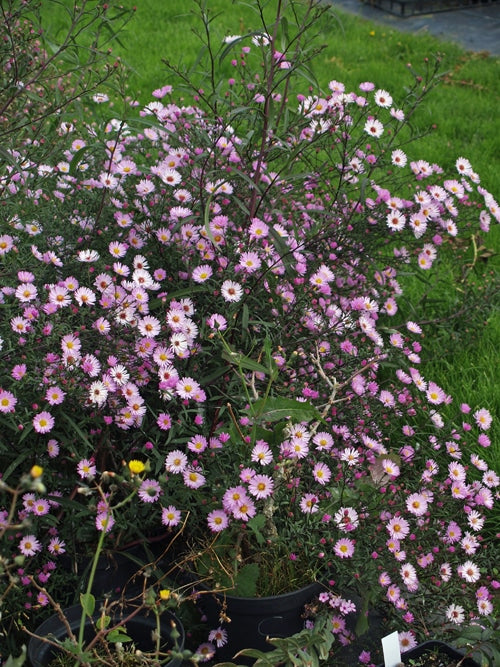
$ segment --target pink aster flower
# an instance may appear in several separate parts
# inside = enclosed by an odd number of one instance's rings
[[[60,555],[65,553],[65,542],[57,537],[53,537],[50,541],[47,548],[50,553],[55,556]]]
[[[364,131],[368,134],[376,138],[378,138],[382,135],[384,131],[384,127],[382,123],[376,119],[370,117],[366,122],[364,127]]]
[[[491,441],[489,437],[484,433],[481,433],[478,437],[477,439],[478,443],[481,447],[487,448],[491,445]]]
[[[400,596],[400,589],[397,585],[393,584],[391,584],[388,588],[386,594],[387,599],[394,604],[399,600]]]
[[[96,474],[96,467],[92,461],[88,459],[82,459],[77,465],[77,471],[79,475],[82,479],[92,479]]]
[[[221,331],[225,330],[227,327],[227,322],[226,318],[221,315],[217,313],[213,313],[207,320],[207,324],[211,329],[215,329]]]
[[[452,574],[452,570],[450,564],[448,563],[443,563],[440,567],[439,571],[441,579],[445,582],[448,582],[451,578]]]
[[[410,527],[408,521],[401,517],[393,517],[386,526],[391,538],[400,540],[405,538],[410,532]]]
[[[192,451],[196,453],[200,453],[204,451],[208,447],[208,443],[207,438],[201,435],[197,435],[192,437],[190,441],[188,442],[187,447],[190,451]]]
[[[23,537],[19,543],[19,549],[23,555],[28,556],[33,556],[43,548],[41,544],[34,535],[30,534]]]
[[[240,253],[240,260],[238,265],[244,272],[249,273],[253,273],[259,269],[261,265],[261,261],[257,253],[253,251]]]
[[[210,265],[205,264],[195,268],[193,271],[192,276],[193,281],[197,283],[204,283],[213,275],[213,271]]]
[[[443,390],[437,385],[433,382],[429,382],[426,394],[429,403],[434,404],[442,404],[445,400],[446,396]]]
[[[300,502],[300,508],[303,513],[308,514],[316,513],[319,509],[318,504],[319,501],[317,496],[312,493],[305,493]]]
[[[484,472],[482,478],[482,482],[486,487],[491,488],[495,488],[499,485],[500,481],[499,477],[494,470],[488,470]]]
[[[358,512],[354,508],[350,507],[342,507],[335,513],[334,520],[339,529],[345,532],[350,532],[356,529],[359,525],[359,519]]]
[[[97,530],[101,531],[105,531],[107,534],[111,530],[115,522],[114,518],[110,513],[108,509],[104,511],[99,513],[96,518],[95,523]]]
[[[401,653],[405,652],[417,646],[417,642],[413,632],[409,631],[403,631],[398,634],[399,642]]]
[[[53,428],[54,424],[54,419],[50,413],[46,411],[42,411],[34,417],[32,421],[35,432],[43,434],[49,432]]]
[[[177,395],[181,398],[186,399],[195,398],[196,393],[200,391],[200,385],[194,379],[189,377],[186,377],[179,380],[176,384],[175,388]]]
[[[77,289],[74,293],[74,298],[79,306],[93,306],[96,302],[96,296],[93,291],[89,288],[82,286]]]
[[[266,465],[272,462],[273,458],[272,452],[269,446],[263,441],[258,441],[252,450],[251,456],[251,460],[254,462],[260,463],[260,465]]]
[[[42,516],[48,514],[50,510],[50,503],[45,499],[38,499],[33,503],[32,512],[37,516]]]
[[[335,543],[334,548],[334,553],[341,558],[350,558],[354,553],[354,542],[347,538],[341,538]]]
[[[274,483],[271,477],[265,475],[259,474],[255,474],[251,479],[248,485],[248,489],[250,493],[255,497],[259,499],[263,499],[268,497],[272,494],[274,487]]]
[[[206,642],[199,645],[196,651],[195,655],[200,662],[206,662],[212,659],[215,654],[216,648],[211,642]]]
[[[179,450],[174,450],[168,454],[166,458],[165,465],[167,471],[173,473],[182,473],[186,469],[188,460],[186,454]]]
[[[111,368],[109,372],[110,376],[115,384],[121,387],[127,384],[130,378],[130,374],[126,367],[122,364],[116,364]]]
[[[47,452],[49,457],[52,458],[56,458],[59,453],[59,445],[56,439],[50,439],[47,444]]]
[[[462,564],[457,569],[459,576],[469,583],[473,583],[479,580],[480,576],[481,576],[479,568],[476,564],[469,560]]]
[[[170,415],[167,413],[160,413],[157,419],[157,424],[161,430],[165,431],[170,429],[172,425],[172,421]]]
[[[227,631],[219,627],[211,631],[208,636],[208,640],[211,642],[215,642],[216,646],[220,647],[224,646],[227,642]]]
[[[0,412],[5,413],[14,412],[16,403],[17,403],[17,399],[10,391],[6,390],[0,389]]]
[[[138,491],[138,495],[141,500],[148,503],[153,503],[157,501],[161,494],[161,487],[158,481],[154,479],[146,479],[142,481],[142,482]]]
[[[205,484],[205,477],[197,470],[193,468],[189,467],[182,472],[185,485],[189,488],[194,489],[199,488]]]
[[[426,498],[422,494],[418,493],[414,493],[409,496],[406,501],[406,504],[408,511],[416,516],[421,516],[427,511],[428,505]]]
[[[239,302],[243,294],[243,289],[240,284],[231,280],[227,280],[222,283],[221,288],[221,294],[226,302]]]
[[[246,522],[256,514],[256,509],[255,505],[252,500],[246,497],[233,509],[232,513],[235,519],[241,520]]]
[[[14,240],[10,235],[4,234],[5,235],[0,235],[0,256],[1,256],[8,253],[14,246]]]
[[[225,511],[221,509],[217,509],[212,511],[208,514],[207,521],[209,527],[212,532],[220,532],[226,528],[229,524],[229,518]]]
[[[181,512],[175,506],[171,505],[162,509],[162,524],[168,527],[172,527],[176,526],[180,523],[181,519]]]
[[[401,566],[400,570],[400,574],[402,579],[407,587],[409,586],[413,586],[418,580],[416,571],[414,567],[411,563],[406,563]]]
[[[14,379],[18,381],[22,379],[26,374],[27,370],[27,368],[26,364],[17,364],[12,368],[11,375]],[[1,404],[1,400],[0,398],[0,402]]]
[[[140,333],[144,336],[151,338],[155,338],[161,331],[161,324],[159,320],[155,317],[151,316],[145,316],[139,321],[137,326]]]
[[[223,506],[226,511],[232,513],[233,510],[247,498],[246,488],[241,485],[237,485],[239,486],[232,487],[226,490],[223,496],[222,501]]]
[[[490,428],[492,421],[492,417],[490,413],[487,409],[483,408],[476,411],[473,415],[475,420],[478,427],[484,430],[488,430]]]
[[[315,464],[312,472],[314,479],[321,485],[325,485],[330,481],[331,477],[331,470],[325,463],[319,462]]]
[[[463,607],[455,604],[451,604],[446,610],[446,616],[449,621],[455,624],[459,625],[463,623],[465,618],[465,611]]]
[[[382,459],[381,466],[385,473],[391,477],[398,477],[400,474],[400,469],[398,465],[394,463],[391,459]]]
[[[22,303],[28,302],[34,300],[37,295],[37,290],[36,286],[31,283],[21,283],[16,289],[15,294],[16,298]]]
[[[488,616],[492,614],[494,608],[492,603],[490,600],[482,599],[478,599],[477,601],[477,605],[478,613],[481,615]]]
[[[51,406],[60,404],[63,402],[66,395],[64,391],[57,386],[53,386],[46,390],[45,398]]]

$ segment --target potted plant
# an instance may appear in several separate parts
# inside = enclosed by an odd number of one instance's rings
[[[423,665],[432,667],[433,664],[445,667],[478,667],[478,663],[458,651],[449,645],[442,641],[430,640],[411,649],[404,653],[402,657],[403,663],[418,666]]]
[[[87,497],[94,495],[100,508],[93,522],[98,535],[95,551],[88,576],[79,595],[79,604],[63,609],[47,590],[48,576],[30,575],[26,569],[23,575],[23,585],[31,585],[37,592],[37,602],[40,607],[52,607],[54,614],[41,623],[34,632],[25,628],[25,633],[31,637],[28,646],[28,657],[33,667],[45,667],[57,658],[60,662],[66,655],[70,665],[76,660],[87,662],[105,657],[109,664],[122,664],[126,654],[127,664],[156,664],[161,659],[173,667],[182,663],[184,643],[184,629],[172,610],[180,606],[181,594],[164,587],[174,581],[158,567],[161,557],[140,567],[136,565],[133,577],[113,596],[98,601],[93,593],[96,573],[100,562],[107,536],[121,508],[132,501],[136,493],[141,493],[141,473],[144,467],[137,461],[131,461],[123,477],[114,476],[114,485],[109,485],[110,474],[106,473],[88,472],[87,484],[80,486],[80,492]],[[4,484],[1,489],[11,496],[10,518],[14,516],[19,495],[28,490],[49,498],[53,497],[43,484],[43,470],[35,465],[28,475],[22,476],[19,488],[13,489]],[[16,582],[16,567],[41,550],[41,544],[34,534],[23,536],[19,546],[20,556],[14,559],[7,573],[12,585]],[[66,545],[56,536],[50,543],[49,550],[55,559],[64,553]],[[115,502],[114,493],[118,484],[122,489],[128,487],[129,492],[125,499]],[[19,529],[12,522],[3,527],[10,531]],[[139,653],[141,658],[135,663],[132,656]],[[58,503],[53,502],[53,509],[57,512]],[[7,531],[7,540],[12,534]]]
[[[228,63],[229,78],[210,68],[206,84],[190,86],[188,74],[167,63],[168,83],[154,91],[151,104],[114,116],[104,94],[90,96],[91,122],[76,117],[57,126],[63,148],[37,162],[27,142],[13,150],[1,178],[8,231],[0,236],[2,287],[0,406],[9,446],[2,449],[2,493],[13,497],[13,510],[5,507],[0,528],[8,581],[4,597],[39,613],[57,578],[57,552],[78,553],[80,538],[95,545],[96,531],[113,550],[155,529],[183,530],[178,564],[198,581],[194,587],[202,602],[209,590],[221,596],[221,616],[197,655],[206,658],[224,645],[231,630],[224,605],[228,595],[270,597],[317,582],[323,587],[308,607],[307,629],[317,626],[337,647],[354,639],[346,617],[357,614],[357,632],[362,632],[370,606],[381,604],[416,633],[423,618],[438,630],[445,618],[459,628],[470,614],[492,615],[495,582],[483,529],[499,478],[478,454],[466,455],[466,446],[488,447],[492,415],[486,408],[454,407],[446,391],[417,371],[424,339],[420,325],[397,312],[403,290],[400,272],[430,270],[441,249],[459,233],[475,234],[500,218],[498,205],[465,158],[458,158],[453,173],[411,156],[407,122],[438,79],[438,63],[427,62],[414,77],[409,92],[397,96],[364,81],[355,92],[333,79],[325,91],[310,87],[309,64],[318,51],[310,34],[325,9],[315,2],[279,4],[274,19],[215,45],[211,17],[203,13],[207,52]],[[362,598],[356,609],[349,590]]]
[[[106,664],[131,665],[158,664],[158,659],[170,667],[179,667],[183,660],[182,652],[184,645],[184,630],[178,619],[172,612],[165,610],[156,615],[147,615],[137,607],[122,607],[115,600],[115,604],[107,602],[99,610],[99,605],[93,610],[85,609],[84,639],[85,643],[80,645],[76,637],[80,627],[82,612],[82,607],[78,605],[62,610],[62,619],[57,615],[50,617],[36,629],[38,636],[30,639],[27,655],[32,667],[46,667],[56,660],[58,665],[65,664],[63,655],[67,656],[67,665],[73,665],[76,658],[89,661],[107,660]]]

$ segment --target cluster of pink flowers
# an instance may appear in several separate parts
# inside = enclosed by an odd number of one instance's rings
[[[73,487],[75,470],[82,481],[131,457],[149,456],[156,475],[143,479],[137,497],[153,521],[174,528],[191,512],[191,536],[221,536],[235,530],[250,541],[265,528],[255,520],[262,515],[274,529],[267,537],[278,558],[307,565],[312,574],[332,573],[338,585],[380,583],[382,596],[412,629],[428,593],[439,598],[443,619],[456,623],[492,612],[492,577],[481,569],[488,564],[487,543],[479,536],[498,489],[499,477],[476,452],[489,445],[490,412],[480,408],[460,428],[451,420],[452,398],[419,371],[422,331],[418,323],[398,318],[398,302],[403,290],[398,270],[429,270],[446,238],[500,220],[500,208],[465,158],[457,159],[455,179],[445,176],[439,166],[416,160],[382,138],[396,135],[405,117],[388,92],[364,82],[358,92],[346,92],[342,83],[331,81],[327,97],[299,95],[295,121],[284,138],[268,136],[265,152],[249,142],[244,119],[212,118],[199,107],[164,101],[171,87],[159,89],[141,117],[152,122],[136,131],[116,121],[103,128],[66,127],[67,149],[50,164],[37,164],[16,153],[3,184],[10,230],[0,236],[0,253],[4,268],[0,299],[5,316],[0,324],[0,408],[15,456],[28,444],[63,493]],[[301,155],[308,175],[288,177],[273,152],[287,154]],[[40,537],[31,532],[19,538],[18,551],[30,558],[41,552]],[[114,520],[104,504],[97,510],[96,527],[113,535]],[[24,510],[43,518],[52,500],[32,496]],[[63,524],[47,548],[50,553],[64,552]],[[267,97],[248,88],[250,108],[261,109]],[[455,592],[470,584],[475,594],[457,606]],[[210,636],[217,644],[225,640],[221,627]],[[89,150],[96,137],[102,139],[102,152]],[[273,54],[280,69],[286,69],[282,54]],[[336,617],[332,631],[341,632],[343,622]]]

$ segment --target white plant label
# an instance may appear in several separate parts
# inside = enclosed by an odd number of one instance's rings
[[[382,643],[384,659],[384,667],[396,667],[401,664],[401,654],[399,642],[398,632],[396,631],[382,638]]]

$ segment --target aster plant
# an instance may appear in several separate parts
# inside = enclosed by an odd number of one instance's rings
[[[148,469],[128,511],[106,517],[106,540],[113,548],[185,525],[182,562],[210,588],[248,596],[280,593],[316,580],[326,583],[321,600],[332,616],[327,628],[344,644],[353,638],[343,618],[353,607],[337,593],[352,590],[362,595],[359,631],[368,605],[383,604],[393,614],[407,649],[423,634],[445,632],[494,614],[493,549],[486,529],[500,479],[479,454],[490,443],[491,413],[484,407],[455,406],[448,392],[418,371],[425,332],[418,323],[400,318],[401,273],[431,271],[441,248],[461,233],[471,235],[500,220],[500,208],[466,158],[457,158],[453,174],[418,157],[408,121],[439,79],[437,60],[408,73],[412,82],[404,95],[363,81],[355,92],[333,79],[324,92],[315,83],[309,66],[319,51],[308,36],[325,7],[317,3],[279,2],[275,20],[266,24],[262,4],[255,0],[257,23],[254,31],[215,43],[212,19],[200,1],[208,76],[203,82],[168,62],[168,75],[147,106],[116,119],[103,94],[91,97],[92,114],[58,129],[66,145],[43,163],[33,160],[20,145],[2,170],[3,227],[0,240],[2,266],[0,404],[4,426],[1,440],[2,480],[13,489],[20,471],[39,464],[58,495],[59,513],[48,513],[54,499],[37,492],[20,495],[8,553],[24,556],[20,585],[26,597],[35,595],[32,578],[55,568],[54,547],[92,540],[99,528],[99,508],[74,490],[101,471],[121,472],[124,460],[148,461]],[[204,656],[224,642],[226,627],[213,628]],[[71,519],[73,513],[95,519],[90,532]],[[219,59],[233,74],[223,78],[215,67]],[[4,509],[3,531],[14,518]]]

